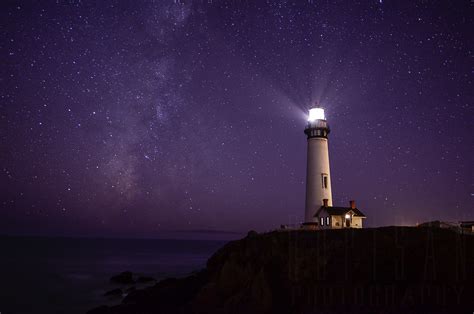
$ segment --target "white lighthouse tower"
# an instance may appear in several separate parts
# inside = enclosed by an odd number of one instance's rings
[[[330,131],[329,126],[326,120],[324,109],[317,107],[309,110],[308,122],[304,132],[307,136],[307,163],[306,186],[305,218],[304,225],[308,227],[317,225],[318,219],[315,215],[318,210],[324,205],[325,207],[332,206],[332,198],[328,146],[328,135]]]

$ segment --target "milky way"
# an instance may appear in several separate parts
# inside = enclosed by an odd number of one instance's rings
[[[469,2],[383,1],[344,2],[210,1],[164,1],[123,1],[113,2],[75,1],[2,3],[1,58],[1,198],[0,233],[153,236],[168,230],[268,230],[290,222],[303,220],[306,140],[303,133],[306,111],[316,100],[324,107],[332,130],[329,138],[334,204],[343,206],[352,198],[367,215],[367,225],[410,224],[436,219],[454,221],[474,218],[473,149],[472,22]]]

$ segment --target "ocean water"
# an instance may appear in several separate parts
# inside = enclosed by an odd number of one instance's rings
[[[0,314],[19,313],[66,313],[70,314],[83,313],[97,305],[119,303],[120,299],[113,299],[102,296],[106,291],[119,287],[109,282],[110,277],[124,271],[128,270],[139,275],[151,276],[159,280],[167,277],[187,275],[204,267],[207,260],[215,251],[224,245],[226,241],[208,240],[123,239],[58,238],[38,237],[0,237]]]

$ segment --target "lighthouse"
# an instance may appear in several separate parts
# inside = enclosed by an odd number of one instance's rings
[[[306,127],[304,131],[307,137],[307,157],[306,188],[305,215],[304,226],[310,227],[318,225],[318,217],[315,215],[322,206],[328,207],[332,207],[332,197],[328,145],[328,136],[330,129],[325,116],[324,109],[319,107],[309,109],[309,114]]]

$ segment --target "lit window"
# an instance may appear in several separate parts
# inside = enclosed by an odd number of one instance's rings
[[[326,217],[326,225],[328,225],[329,227],[330,223],[330,217],[328,217],[330,216]]]
[[[325,225],[324,224],[324,218],[322,217],[321,216],[320,221],[321,226]]]

